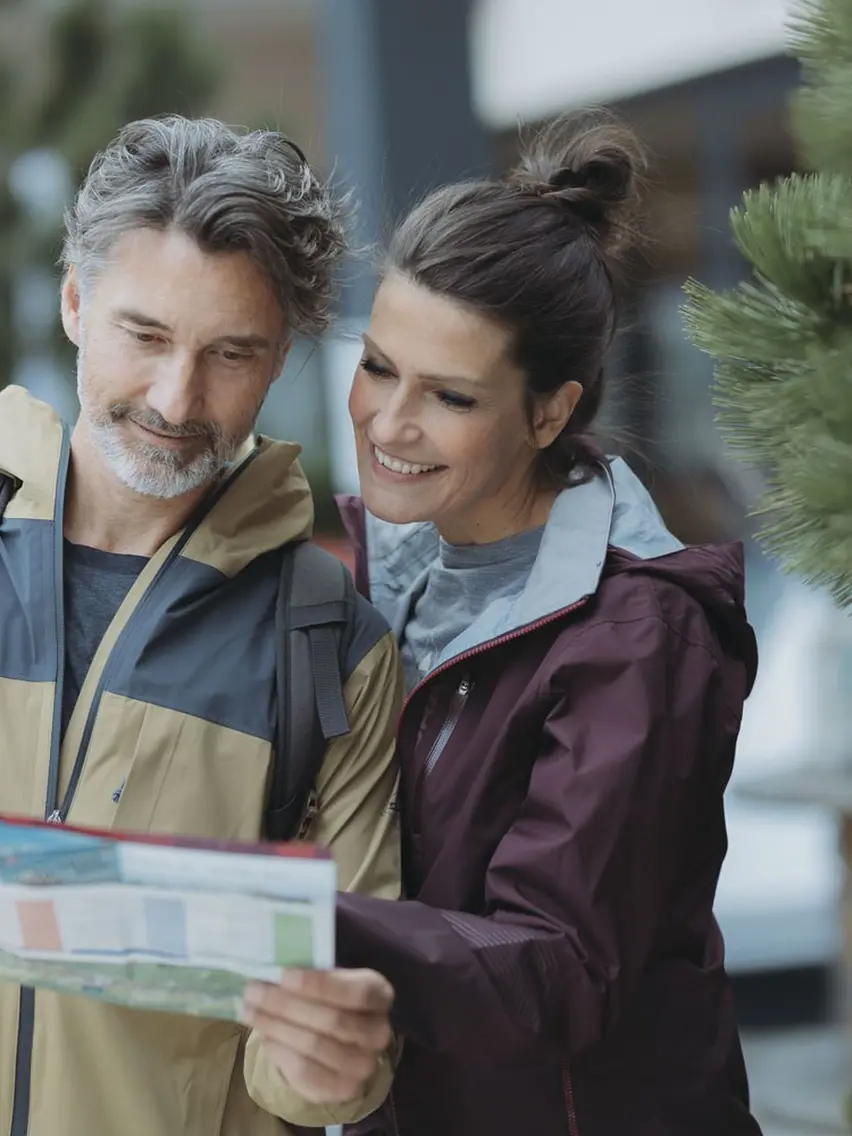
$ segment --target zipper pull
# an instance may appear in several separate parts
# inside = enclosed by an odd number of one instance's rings
[[[126,779],[123,779],[121,783],[117,789],[112,793],[112,799],[113,803],[118,804],[120,800],[126,784]]]
[[[472,683],[466,676],[460,683],[457,693],[460,697],[465,698],[469,695],[472,687]]]
[[[57,825],[63,824],[63,819],[59,810],[54,810],[47,819],[47,823]]]
[[[310,792],[303,816],[295,837],[295,841],[300,842],[305,842],[314,821],[320,810],[320,802],[315,788]]]

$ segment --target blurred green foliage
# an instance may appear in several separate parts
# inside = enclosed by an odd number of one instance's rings
[[[106,0],[69,0],[58,10],[42,16],[46,31],[44,59],[28,60],[10,35],[0,47],[0,388],[10,380],[22,348],[14,317],[15,282],[24,266],[43,265],[54,271],[61,244],[61,219],[47,229],[34,223],[29,212],[12,192],[9,175],[17,159],[33,150],[48,149],[60,153],[68,163],[72,192],[80,182],[94,154],[107,143],[124,123],[138,118],[171,112],[202,115],[216,87],[219,66],[190,16],[175,5],[163,8],[114,6]],[[58,329],[58,311],[53,350],[65,351]]]
[[[720,424],[730,443],[767,476],[767,492],[759,510],[765,520],[762,538],[785,567],[813,583],[828,587],[840,605],[852,606],[852,4],[847,0],[798,0],[790,45],[802,64],[803,83],[793,102],[793,126],[800,153],[811,172],[794,175],[746,194],[742,205],[731,213],[735,240],[752,270],[752,278],[729,292],[714,292],[693,281],[688,284],[687,322],[695,342],[715,360]]]

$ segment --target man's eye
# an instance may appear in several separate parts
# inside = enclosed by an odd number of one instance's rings
[[[252,357],[247,353],[238,351],[225,349],[221,353],[222,356],[226,361],[233,362],[245,361]]]
[[[159,337],[153,333],[137,331],[131,333],[138,343],[143,344],[151,344],[158,341]]]

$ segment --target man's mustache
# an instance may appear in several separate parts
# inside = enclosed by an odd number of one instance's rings
[[[117,422],[125,418],[144,428],[169,437],[179,438],[190,437],[203,437],[217,444],[222,438],[222,430],[215,423],[198,420],[190,420],[179,425],[167,422],[157,411],[135,409],[125,404],[116,404],[109,409],[110,421]]]

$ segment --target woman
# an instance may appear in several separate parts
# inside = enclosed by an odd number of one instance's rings
[[[726,845],[723,805],[743,703],[753,679],[757,652],[743,609],[742,553],[738,546],[684,548],[665,530],[648,496],[623,462],[608,464],[588,436],[603,397],[603,363],[616,326],[615,283],[619,258],[629,242],[640,160],[630,137],[609,119],[561,122],[538,139],[510,177],[441,188],[412,211],[393,238],[351,395],[363,500],[343,505],[358,551],[358,582],[394,625],[411,687],[399,732],[406,900],[398,904],[345,895],[340,901],[339,948],[342,965],[376,967],[393,982],[405,1048],[392,1098],[359,1132],[427,1136],[745,1136],[759,1131],[748,1110],[746,1080],[713,900]]]

